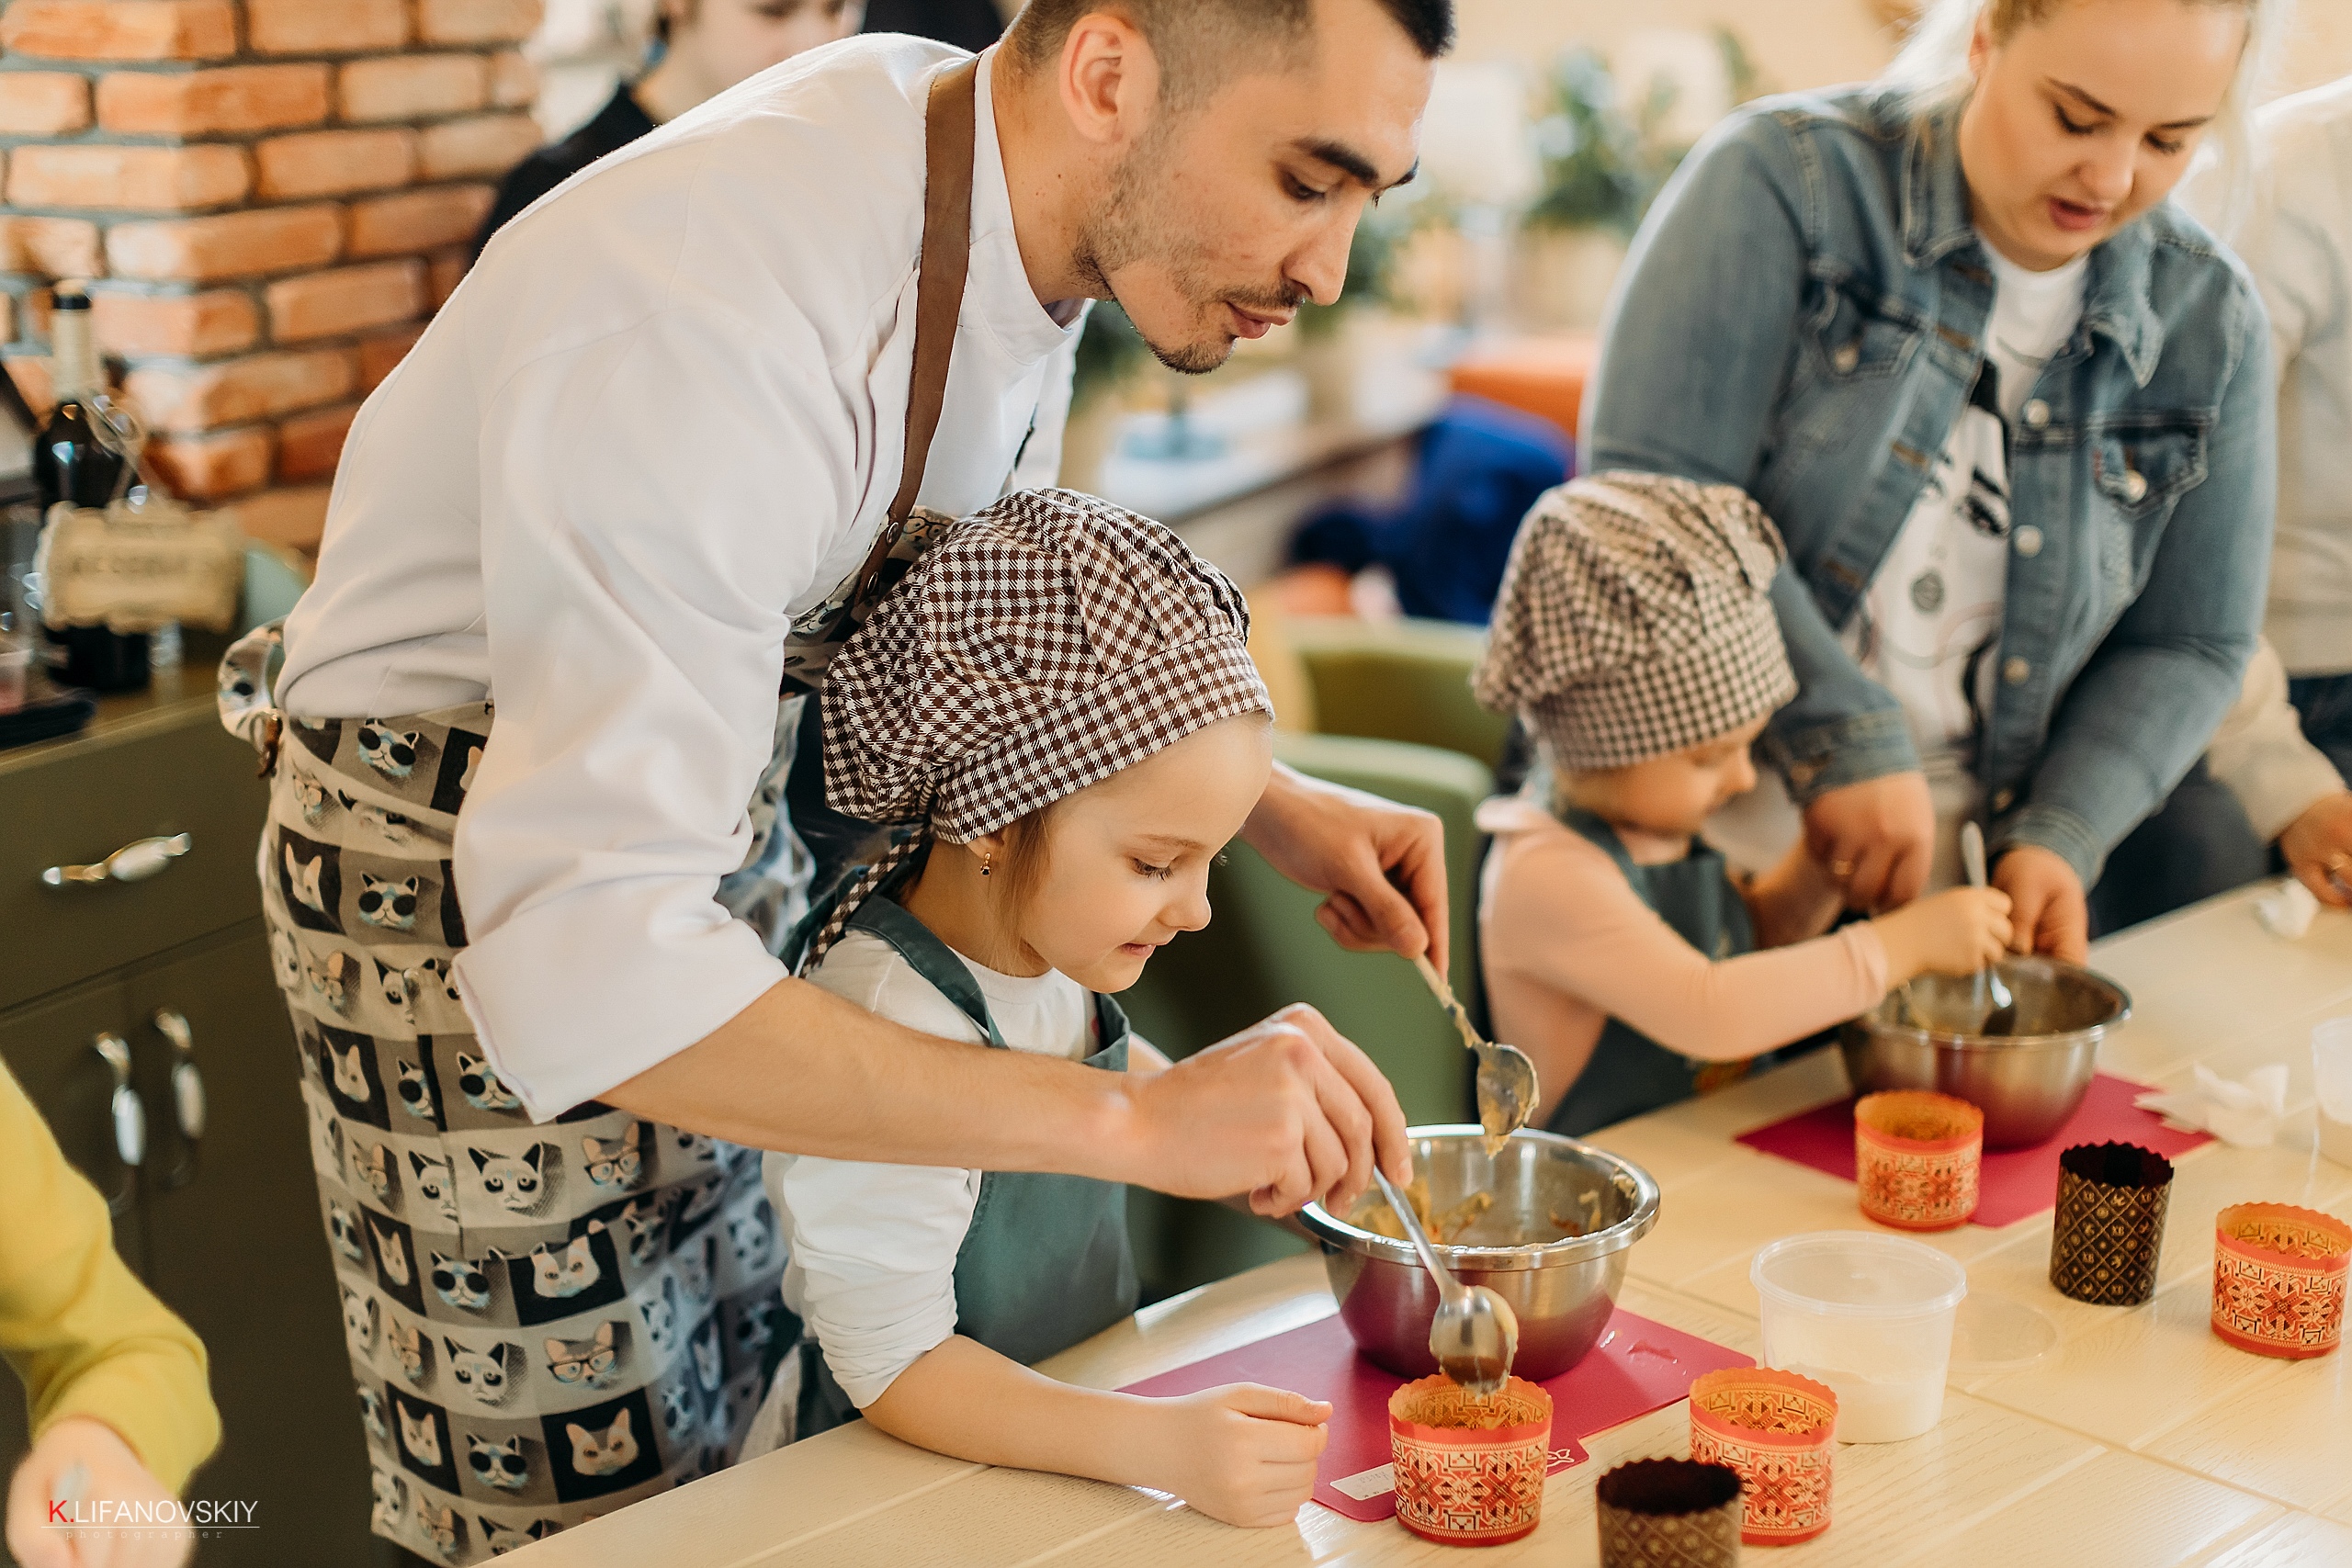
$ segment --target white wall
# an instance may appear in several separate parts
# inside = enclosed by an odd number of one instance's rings
[[[1623,0],[1459,0],[1460,55],[1465,59],[1511,58],[1540,63],[1572,44],[1589,44],[1607,53],[1611,43],[1632,32],[1657,28],[1730,26],[1739,34],[1770,90],[1789,90],[1860,79],[1874,73],[1891,56],[1897,38],[1872,0],[1647,0],[1630,6]],[[2288,92],[2352,73],[2352,0],[2301,0],[2300,20],[2286,54],[2278,89]]]

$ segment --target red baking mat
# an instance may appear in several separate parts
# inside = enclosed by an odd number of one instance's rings
[[[1123,1393],[1170,1397],[1242,1381],[1287,1389],[1333,1404],[1329,1442],[1318,1463],[1314,1499],[1348,1517],[1370,1523],[1393,1517],[1395,1507],[1386,1410],[1388,1398],[1404,1381],[1362,1359],[1337,1314],[1128,1386]],[[1544,1384],[1554,1399],[1551,1471],[1565,1469],[1588,1458],[1578,1440],[1685,1397],[1691,1381],[1711,1370],[1749,1364],[1751,1359],[1620,1308],[1615,1311],[1600,1344],[1577,1366]]]
[[[2149,1086],[2098,1073],[2074,1117],[2046,1143],[2027,1148],[1985,1152],[1982,1160],[1979,1205],[1972,1223],[1996,1229],[2053,1209],[2061,1154],[2071,1145],[2113,1142],[2134,1144],[2170,1157],[2213,1141],[2210,1134],[2172,1131],[2156,1114],[2137,1109],[2132,1101]],[[1852,1182],[1856,1175],[1852,1100],[1830,1103],[1738,1135],[1738,1142]]]

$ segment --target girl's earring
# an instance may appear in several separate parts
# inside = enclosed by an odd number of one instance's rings
[[[992,852],[984,851],[984,862],[982,871],[983,877],[990,876],[992,870]]]

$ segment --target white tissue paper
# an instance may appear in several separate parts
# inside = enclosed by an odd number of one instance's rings
[[[2254,908],[2257,919],[2267,931],[2287,940],[2298,940],[2306,934],[2319,912],[2320,905],[2314,895],[2300,881],[2289,877],[2272,892],[2255,900]]]
[[[2208,1131],[2234,1146],[2262,1146],[2273,1143],[2285,1108],[2289,1074],[2285,1065],[2271,1065],[2256,1069],[2240,1081],[2225,1079],[2202,1066],[2195,1066],[2193,1089],[2178,1092],[2154,1091],[2135,1097],[2136,1107],[2156,1112],[2177,1129]]]

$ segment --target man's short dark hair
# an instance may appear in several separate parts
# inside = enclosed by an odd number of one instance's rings
[[[1238,50],[1296,51],[1309,40],[1313,21],[1312,0],[1027,0],[1007,32],[1008,42],[1023,69],[1044,67],[1059,50],[1076,21],[1094,11],[1124,13],[1148,39],[1161,64],[1163,95],[1174,103],[1192,104],[1205,100],[1227,74],[1219,69]],[[1451,49],[1454,36],[1453,0],[1374,0],[1406,34],[1424,59],[1435,59]]]

